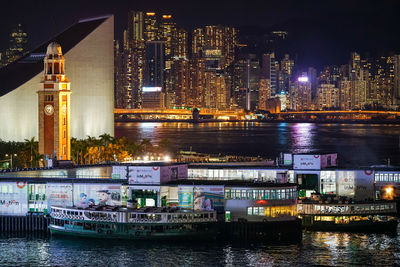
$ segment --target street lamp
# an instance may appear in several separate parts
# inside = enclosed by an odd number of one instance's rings
[[[10,154],[5,154],[6,157],[10,157],[10,161],[9,159],[10,163],[11,170],[13,167],[13,155],[15,157],[18,155],[16,154],[12,154],[8,155]]]

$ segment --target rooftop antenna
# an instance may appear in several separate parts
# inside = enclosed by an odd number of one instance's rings
[[[56,19],[54,15],[52,17],[52,35],[51,42],[56,42],[56,33],[55,35],[56,29]]]

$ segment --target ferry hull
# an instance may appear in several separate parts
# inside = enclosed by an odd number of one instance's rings
[[[216,228],[213,227],[205,231],[191,232],[182,232],[158,233],[154,232],[140,233],[126,233],[104,232],[99,233],[97,232],[87,232],[77,231],[59,228],[51,225],[50,224],[49,229],[51,234],[55,236],[70,236],[86,238],[111,239],[137,240],[212,240],[216,238],[217,234]]]

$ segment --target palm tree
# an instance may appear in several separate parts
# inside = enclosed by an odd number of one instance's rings
[[[30,167],[37,166],[40,159],[40,155],[38,149],[38,142],[34,140],[36,139],[33,137],[30,139],[25,139],[25,143],[24,148],[29,153],[30,159]]]
[[[145,138],[143,139],[142,139],[141,143],[140,143],[143,148],[143,152],[148,152],[152,150],[153,146],[150,140],[150,139]]]

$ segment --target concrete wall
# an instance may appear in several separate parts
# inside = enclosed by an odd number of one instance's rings
[[[98,136],[104,133],[114,134],[114,118],[113,114],[114,100],[114,66],[113,68],[114,60],[113,43],[114,33],[114,18],[110,17],[67,53],[65,55],[65,67],[66,77],[71,81],[71,137],[84,138],[89,135],[92,136]],[[8,141],[22,141],[29,138],[34,137],[38,140],[38,99],[37,92],[43,72],[6,95],[0,97],[0,139]]]

